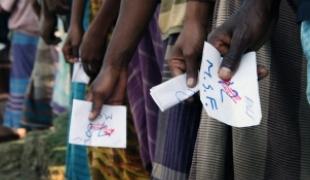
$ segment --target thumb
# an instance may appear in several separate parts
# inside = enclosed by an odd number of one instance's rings
[[[92,97],[92,107],[91,111],[89,115],[89,120],[93,121],[99,116],[103,105],[103,101],[100,97],[96,97],[94,94]]]
[[[257,65],[257,67],[258,81],[259,81],[265,78],[269,75],[269,71],[268,70],[265,66],[261,65]]]
[[[227,81],[229,81],[232,77],[234,73],[238,67],[240,63],[242,55],[246,51],[247,47],[247,42],[244,37],[243,39],[244,34],[240,33],[236,32],[238,33],[234,33],[231,43],[230,47],[227,54],[223,57],[223,60],[220,67],[219,73],[219,77],[224,80]]]

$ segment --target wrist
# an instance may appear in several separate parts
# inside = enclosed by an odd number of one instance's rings
[[[185,20],[184,25],[185,27],[196,26],[206,29],[207,29],[208,25],[208,18],[210,7],[211,5],[212,7],[212,3],[208,3],[199,1],[188,1],[186,9]]]
[[[108,53],[106,55],[104,59],[104,65],[107,67],[114,68],[112,69],[120,70],[128,67],[128,65],[132,56],[132,54],[130,50],[123,50],[118,49],[117,52],[114,52],[107,50]]]

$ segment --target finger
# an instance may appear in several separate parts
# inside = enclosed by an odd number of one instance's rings
[[[237,31],[235,34],[234,32],[229,50],[225,56],[224,55],[223,60],[220,67],[219,73],[219,77],[224,80],[227,81],[228,81],[232,78],[233,74],[236,70],[239,65],[242,56],[246,50],[247,48],[248,43],[248,39],[243,31]]]
[[[190,53],[188,53],[184,52],[185,61],[186,67],[187,85],[188,87],[192,88],[196,86],[198,79],[199,60],[199,55],[200,54],[194,51],[190,51]]]
[[[88,92],[86,96],[86,101],[92,101],[93,99],[93,94],[90,92]]]
[[[71,59],[75,62],[78,62],[79,60],[79,46],[73,46],[72,49],[72,53],[73,59]]]
[[[93,102],[91,111],[89,115],[89,120],[93,121],[99,116],[104,102],[102,97],[105,97],[103,96],[99,96],[95,94],[97,93],[93,94],[92,101]]]
[[[172,47],[171,52],[168,57],[168,62],[169,68],[173,76],[177,76],[184,73],[184,72],[181,71],[185,71],[186,66],[185,65],[185,60],[180,46],[178,42],[179,39],[178,39],[175,45]]]
[[[259,81],[265,78],[269,75],[269,71],[268,70],[265,66],[261,65],[257,65],[257,69],[258,81]]]
[[[174,77],[179,75],[184,74],[185,70],[186,70],[185,59],[181,58],[183,59],[179,59],[173,58],[175,59],[170,59],[168,63],[169,63],[169,68],[171,72]]]
[[[229,49],[229,46],[231,42],[231,36],[224,31],[220,29],[219,30],[215,30],[209,34],[208,38],[208,42],[214,46],[222,55],[226,55]]]
[[[62,50],[62,51],[67,62],[71,63],[75,63],[74,62],[70,60],[73,59],[72,50],[72,49],[71,45],[70,45],[66,43],[63,47]]]
[[[83,62],[83,59],[82,61],[82,65],[84,70],[87,75],[91,77],[93,73],[92,74],[91,66],[90,68],[89,64]]]

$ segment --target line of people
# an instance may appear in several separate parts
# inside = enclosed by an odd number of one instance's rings
[[[93,120],[98,116],[103,104],[126,105],[130,111],[128,122],[128,144],[126,149],[97,148],[68,145],[67,152],[67,179],[205,179],[210,180],[237,179],[266,179],[279,180],[283,179],[302,180],[310,179],[310,106],[306,96],[310,97],[310,85],[307,70],[307,62],[303,55],[310,56],[309,43],[310,26],[308,22],[310,5],[306,0],[279,0],[151,0],[146,3],[142,0],[45,0],[38,1],[26,0],[0,0],[0,11],[11,12],[9,25],[13,33],[11,50],[13,62],[10,83],[10,96],[4,116],[4,125],[11,128],[21,136],[25,133],[21,128],[33,129],[50,127],[52,120],[52,108],[64,111],[69,109],[69,98],[86,99],[94,104],[88,119]],[[151,88],[173,77],[186,73],[188,87],[194,87],[197,83],[204,40],[210,42],[224,57],[218,73],[223,80],[230,80],[237,69],[242,55],[249,50],[257,51],[258,71],[263,118],[260,126],[246,128],[234,128],[223,124],[209,117],[201,106],[198,95],[164,112],[160,112],[149,94]],[[68,91],[70,82],[70,65],[64,63],[64,59],[71,64],[81,61],[84,69],[91,79],[90,84],[72,83],[70,95]],[[56,36],[57,27],[60,23],[59,19],[64,19],[64,29],[68,29],[66,37]],[[62,43],[63,55],[56,53]],[[55,70],[54,60],[58,58],[58,65]]]

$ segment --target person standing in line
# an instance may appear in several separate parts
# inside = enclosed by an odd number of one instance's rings
[[[20,137],[24,137],[26,134],[26,130],[21,126],[22,112],[24,105],[25,95],[34,64],[37,45],[39,34],[39,20],[32,6],[34,2],[31,0],[2,0],[0,3],[0,11],[10,12],[11,14],[9,20],[9,27],[13,32],[12,42],[11,47],[12,55],[13,59],[10,77],[10,92],[9,99],[7,103],[4,115],[4,124],[5,126],[13,129]]]

